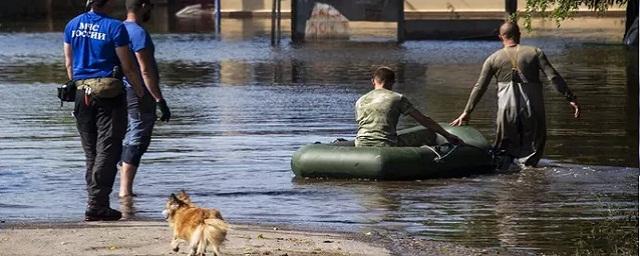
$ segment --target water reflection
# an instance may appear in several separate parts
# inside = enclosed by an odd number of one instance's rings
[[[127,220],[131,220],[135,218],[136,212],[137,210],[135,206],[135,198],[131,196],[126,196],[128,197],[123,197],[119,198],[120,207],[119,210],[120,210],[122,214],[122,218]]]
[[[639,55],[638,48],[628,48],[626,51],[626,65],[626,88],[625,109],[625,113],[628,118],[626,121],[625,129],[629,138],[627,146],[631,149],[636,148],[640,142],[638,137],[639,133],[638,129],[639,117],[639,90],[638,92],[639,84],[639,65],[637,56]],[[632,162],[640,159],[640,154],[636,149],[636,151],[630,149],[627,155],[628,162]]]
[[[407,43],[409,47],[399,47],[393,44],[365,43],[328,44],[263,51],[254,55],[259,43],[250,43],[247,50],[235,48],[241,52],[228,56],[228,49],[202,51],[200,47],[192,50],[169,51],[173,43],[182,42],[180,38],[170,35],[158,37],[158,48],[171,52],[159,54],[162,83],[177,89],[185,87],[190,88],[216,86],[254,86],[277,85],[311,86],[320,85],[348,92],[347,96],[356,99],[358,95],[369,90],[370,73],[378,65],[387,65],[398,71],[398,90],[407,95],[420,108],[437,120],[448,121],[465,105],[470,85],[474,83],[479,64],[487,53],[468,53],[464,59],[450,59],[449,55],[465,55],[465,49],[473,44],[463,42],[457,43]],[[570,48],[547,47],[557,67],[580,98],[584,114],[579,120],[573,120],[564,101],[552,90],[548,88],[546,105],[549,123],[547,157],[576,163],[626,166],[637,166],[637,109],[637,81],[626,81],[628,71],[626,53],[624,48],[616,46],[577,44]],[[11,52],[0,55],[7,62],[0,66],[0,72],[6,75],[0,81],[12,83],[50,83],[64,80],[63,68],[57,56],[46,51],[26,53],[29,46],[20,46],[15,50],[19,55]],[[493,137],[493,121],[495,117],[495,94],[490,92],[479,105],[473,124],[489,137]],[[35,38],[28,34],[22,37],[49,49],[57,44],[55,34],[45,34]],[[193,45],[207,45],[215,40],[209,36],[184,42]],[[352,112],[352,102],[345,102],[339,111],[343,114]],[[493,42],[478,42],[476,47],[491,49],[498,45]],[[192,119],[201,118],[203,114],[192,108],[187,116],[198,115]],[[224,48],[234,44],[217,42]],[[346,50],[349,54],[349,58],[340,57]],[[192,56],[202,59],[193,63]],[[402,122],[402,127],[414,124]],[[353,131],[343,131],[348,134]]]
[[[610,175],[611,169],[594,169],[577,167],[557,166],[553,163],[547,163],[550,167],[538,169],[530,169],[514,174],[444,180],[431,180],[416,182],[379,182],[294,180],[298,189],[326,190],[330,194],[338,193],[359,195],[357,202],[361,208],[360,219],[355,222],[360,225],[372,224],[387,230],[401,230],[443,241],[455,241],[463,244],[491,246],[521,250],[546,250],[558,253],[574,253],[577,241],[584,236],[580,231],[594,222],[601,221],[606,212],[615,209],[615,217],[637,212],[637,204],[628,200],[636,196],[633,191],[637,190],[637,184],[625,180],[637,178],[637,170],[618,170],[615,175]],[[635,226],[631,223],[622,222],[623,226],[621,232],[633,232]],[[348,215],[352,209],[334,209],[336,215]],[[618,189],[625,189],[628,193],[618,194]],[[324,220],[330,222],[335,222],[334,218]],[[617,184],[615,189],[607,184]]]

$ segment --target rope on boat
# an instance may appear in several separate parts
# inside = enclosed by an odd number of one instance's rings
[[[435,149],[433,147],[427,146],[426,147],[436,154],[436,158],[434,158],[435,163],[436,162],[440,162],[442,161],[453,153],[459,146],[460,145],[454,145],[452,149],[447,152],[446,154],[442,155]]]

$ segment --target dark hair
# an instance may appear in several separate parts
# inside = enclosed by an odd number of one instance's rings
[[[378,80],[378,81],[383,83],[385,86],[390,85],[392,85],[395,81],[395,74],[393,70],[392,70],[388,67],[380,67],[375,70],[374,75],[374,79]]]
[[[518,41],[519,41],[521,33],[520,32],[519,26],[515,23],[510,21],[506,21],[501,25],[500,30],[500,35],[501,35],[507,39],[512,39]]]
[[[104,7],[105,5],[109,0],[87,0],[86,5],[86,10],[91,9],[91,8],[94,4],[98,7]]]
[[[135,11],[139,10],[142,6],[144,4],[150,4],[150,0],[126,0],[125,4],[127,12],[128,11]]]

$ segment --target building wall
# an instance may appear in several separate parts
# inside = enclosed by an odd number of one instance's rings
[[[505,0],[405,0],[405,11],[430,12],[449,12],[453,11],[464,12],[501,12],[505,10]],[[224,12],[271,12],[272,0],[221,0],[221,7]],[[282,0],[282,11],[290,12],[291,0]],[[526,4],[526,0],[518,0],[518,4],[519,10],[524,10]],[[625,10],[625,7],[615,7],[611,10]]]
[[[0,19],[15,18],[40,18],[45,17],[49,14],[56,16],[63,15],[74,14],[82,11],[85,1],[86,0],[0,0]],[[409,13],[448,13],[459,12],[463,13],[484,12],[493,12],[495,13],[504,12],[504,0],[405,0],[405,11]],[[223,13],[234,14],[232,13],[244,14],[245,16],[260,15],[265,15],[271,12],[272,0],[220,0]],[[202,0],[151,0],[160,5],[170,3],[174,3],[182,6],[191,2],[202,2]],[[285,13],[290,13],[291,0],[282,0],[282,11]],[[518,8],[523,11],[526,4],[526,0],[518,0]],[[124,9],[124,0],[113,0],[117,1],[116,6],[121,6],[120,9]],[[610,8],[614,11],[625,11],[625,6]],[[209,0],[212,4],[215,0]]]

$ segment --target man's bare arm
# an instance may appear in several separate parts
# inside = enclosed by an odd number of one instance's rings
[[[140,66],[140,71],[146,87],[149,92],[156,101],[160,101],[163,97],[160,88],[159,89],[158,72],[156,66],[154,65],[152,53],[149,49],[143,49],[143,50],[136,52],[135,55],[137,59]]]
[[[73,54],[71,45],[67,43],[64,43],[63,52],[64,50],[65,66],[67,74],[69,80],[73,80]]]
[[[135,91],[138,97],[143,97],[144,93],[144,86],[140,78],[138,68],[133,59],[130,49],[127,44],[127,46],[116,47],[116,53],[120,61],[121,66],[124,74],[132,85],[132,87]]]

